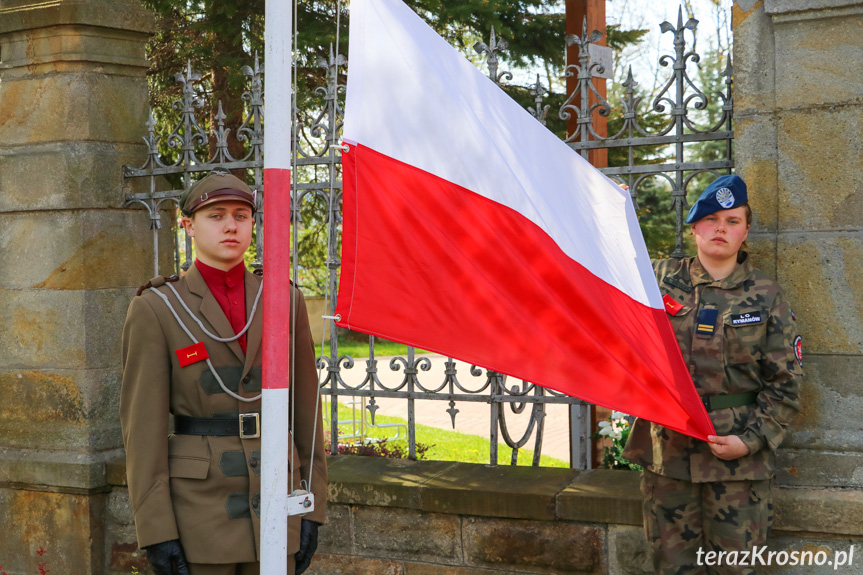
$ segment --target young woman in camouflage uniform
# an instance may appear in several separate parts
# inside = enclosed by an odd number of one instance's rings
[[[709,185],[690,211],[686,223],[690,223],[697,244],[697,257],[654,261],[654,269],[685,361],[717,431],[706,443],[644,420],[636,420],[623,456],[645,468],[642,478],[644,526],[658,574],[755,573],[751,550],[765,544],[772,521],[771,485],[775,470],[774,452],[786,435],[789,422],[800,410],[798,398],[802,372],[802,341],[796,330],[794,314],[775,280],[753,267],[745,245],[752,217],[744,181],[737,176],[722,176]],[[716,551],[712,566],[707,566],[707,552]],[[719,551],[725,552],[720,566],[715,564]]]

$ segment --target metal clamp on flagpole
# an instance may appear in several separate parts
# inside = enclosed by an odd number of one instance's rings
[[[322,319],[326,319],[330,320],[341,321],[341,315],[339,314],[333,315],[335,316],[321,315]]]
[[[346,143],[343,142],[343,143],[335,147],[345,153],[350,151],[350,145]]]
[[[304,515],[315,510],[314,501],[314,494],[304,489],[298,489],[293,491],[287,499],[287,515],[289,516]]]

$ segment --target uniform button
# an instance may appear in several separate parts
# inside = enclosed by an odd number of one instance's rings
[[[259,463],[259,462],[258,458],[254,457],[251,457],[249,462],[251,467],[256,469]]]
[[[260,502],[260,494],[256,494],[253,498],[252,501],[252,505],[254,509],[258,509]]]
[[[245,384],[249,383],[251,379],[251,376],[247,374],[242,380],[242,383]]]

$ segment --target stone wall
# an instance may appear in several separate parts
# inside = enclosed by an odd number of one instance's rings
[[[0,5],[0,324],[0,526],[0,566],[11,575],[36,573],[39,562],[55,574],[103,573],[104,515],[110,489],[105,474],[105,463],[123,452],[117,411],[120,382],[119,334],[134,286],[153,272],[148,220],[141,210],[124,210],[122,163],[142,161],[147,107],[145,43],[152,29],[152,18],[133,0],[24,1],[4,0]]]
[[[736,5],[733,16],[734,42],[735,153],[737,170],[749,184],[755,219],[751,237],[757,265],[778,279],[793,305],[804,340],[804,365],[807,375],[802,394],[803,412],[794,422],[794,433],[781,452],[778,482],[790,485],[863,486],[863,295],[863,70],[863,2],[848,0],[769,0],[747,3],[748,12]]]
[[[641,525],[641,497],[637,472],[601,470],[581,472],[566,469],[534,468],[341,456],[329,458],[329,492],[328,523],[320,531],[319,550],[307,575],[476,575],[499,573],[622,575],[645,575],[653,572]],[[863,573],[863,491],[814,489],[787,487],[776,490],[776,529],[768,544],[768,551],[823,551],[828,562],[855,547],[854,563],[835,569],[830,565],[794,569],[788,566],[759,569],[759,573],[795,574]],[[109,476],[115,485],[108,499],[106,560],[111,575],[128,574],[136,566],[142,575],[151,574],[140,552],[135,551],[133,526],[124,482],[122,461],[116,461]]]

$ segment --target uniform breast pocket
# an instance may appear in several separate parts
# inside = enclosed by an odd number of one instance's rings
[[[210,463],[210,451],[205,437],[193,435],[174,435],[169,438],[169,457],[168,462],[170,478],[207,479]]]
[[[692,313],[692,306],[681,304],[681,306],[673,312],[667,309],[670,322],[674,330],[678,343],[682,350],[687,350],[691,345],[691,330],[695,314]]]
[[[738,306],[730,309],[724,316],[725,354],[726,362],[731,365],[756,363],[763,357],[766,334],[767,313],[765,309]]]

